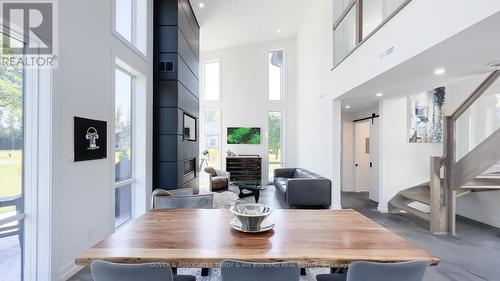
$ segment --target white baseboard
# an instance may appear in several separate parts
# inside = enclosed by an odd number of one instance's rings
[[[388,207],[388,202],[381,202],[383,201],[379,202],[377,209],[378,211],[383,213],[387,213],[389,212]]]
[[[331,207],[330,205],[330,209],[337,210],[341,210],[342,209],[341,205],[332,205]]]
[[[370,190],[370,188],[368,187],[362,187],[356,188],[353,186],[343,186],[341,190],[344,192],[369,192]]]
[[[368,187],[360,187],[356,189],[356,192],[369,192],[370,190],[370,188]]]
[[[354,186],[344,186],[340,189],[344,192],[354,192],[355,190]]]
[[[84,267],[80,266],[79,266],[73,263],[70,263],[68,264],[59,270],[59,276],[58,280],[61,281],[65,281],[72,277],[74,275]]]

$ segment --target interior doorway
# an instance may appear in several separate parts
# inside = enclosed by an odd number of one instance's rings
[[[366,121],[354,123],[354,190],[357,192],[366,192],[370,190],[371,179],[370,162],[370,123]]]
[[[378,202],[379,200],[379,125],[377,110],[377,106],[368,111],[358,112],[343,112],[342,119],[342,192],[362,192],[369,193],[369,199]]]

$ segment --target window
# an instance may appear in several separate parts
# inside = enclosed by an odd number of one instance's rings
[[[356,22],[356,4],[350,8],[350,10],[335,29],[334,32],[334,55],[335,63],[339,63],[355,48],[357,39],[356,36],[357,25]]]
[[[220,63],[217,61],[213,62],[209,62],[204,64],[204,100],[215,101],[220,100]]]
[[[209,154],[204,156],[208,163],[208,165],[217,169],[221,167],[221,149],[220,145],[221,133],[221,120],[220,111],[205,111],[204,116],[204,137],[205,139],[204,143],[205,147],[204,150],[208,151]]]
[[[336,66],[342,62],[354,49],[360,45],[383,25],[392,17],[408,4],[412,0],[333,0],[333,12],[334,26],[333,24],[334,65]]]
[[[132,200],[133,174],[133,164],[132,159],[133,153],[132,138],[133,122],[132,118],[133,82],[133,76],[122,70],[116,68],[115,73],[115,153],[114,151],[115,162],[115,228],[132,218]]]
[[[1,184],[0,189],[0,252],[2,253],[0,257],[0,271],[2,276],[2,280],[23,280],[23,262],[24,248],[22,242],[24,238],[24,209],[23,205],[24,199],[23,177],[24,155],[24,125],[23,121],[24,117],[24,74],[23,69],[18,69],[2,64],[0,67],[0,180]]]
[[[386,19],[398,8],[407,0],[363,0],[363,14],[362,12],[363,20],[363,39],[367,37],[370,34]]]
[[[271,183],[273,179],[274,169],[283,167],[283,112],[269,112],[268,117],[268,131],[269,135],[268,137],[268,141],[269,173],[269,180]]]
[[[283,64],[284,58],[282,49],[279,51],[274,51],[269,53],[269,100],[273,101],[274,100],[282,100],[283,84]]]
[[[147,29],[147,1],[139,0],[115,0],[115,30],[121,37],[127,41],[144,54],[146,53]]]

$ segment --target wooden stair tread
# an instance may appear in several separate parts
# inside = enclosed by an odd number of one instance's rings
[[[422,189],[421,192],[401,192],[400,195],[401,196],[405,198],[420,202],[428,205],[430,204],[430,190],[428,189]]]
[[[390,201],[390,202],[396,209],[403,210],[418,217],[427,221],[430,221],[430,214],[419,210],[414,208],[407,205],[399,199],[396,199],[396,198]]]
[[[456,189],[459,190],[469,190],[473,192],[478,192],[495,191],[500,190],[500,186],[463,186]]]
[[[500,178],[492,178],[478,177],[459,188],[469,190],[474,192],[485,191],[489,191],[500,190]]]
[[[394,204],[397,208],[405,211],[418,217],[427,221],[430,221],[430,214],[428,213],[426,213],[411,207],[403,204],[396,204],[398,203]]]
[[[478,179],[500,179],[500,172],[496,172],[498,173],[491,173],[479,175],[479,176],[475,178]]]

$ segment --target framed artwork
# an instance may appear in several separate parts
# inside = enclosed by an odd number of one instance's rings
[[[101,159],[107,158],[107,125],[106,121],[95,120],[78,117],[74,117],[74,162]]]
[[[408,97],[408,129],[409,133],[408,138],[410,143],[439,143],[443,142],[443,117],[445,101],[445,87],[441,87],[418,95]]]
[[[261,144],[261,129],[256,127],[227,127],[227,144]]]

